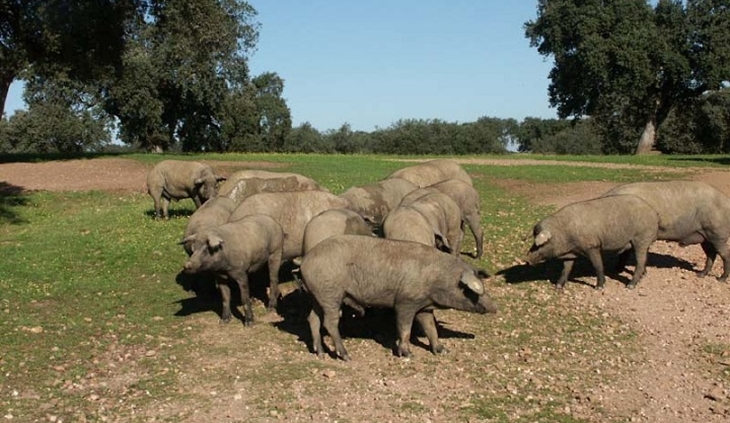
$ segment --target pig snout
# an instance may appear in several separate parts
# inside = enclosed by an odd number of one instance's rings
[[[487,294],[480,296],[479,303],[480,308],[479,312],[483,314],[490,313],[490,314],[497,313],[498,309],[497,305]]]

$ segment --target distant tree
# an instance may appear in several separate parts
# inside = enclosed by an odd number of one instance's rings
[[[533,117],[527,117],[520,123],[518,127],[513,130],[512,134],[520,152],[528,152],[533,150],[533,144],[539,142],[544,139],[551,137],[570,127],[570,121],[563,119],[544,119]]]
[[[255,103],[258,114],[258,133],[263,143],[269,151],[281,151],[285,142],[286,136],[291,130],[292,123],[290,110],[283,98],[284,80],[273,72],[267,72],[253,78],[252,84],[255,88]]]
[[[535,153],[567,155],[595,155],[602,154],[602,144],[599,133],[592,118],[578,120],[573,122],[568,126],[556,133],[536,139],[532,142],[531,151]]]
[[[606,134],[608,140],[635,135],[628,127],[637,127],[640,134],[638,145],[634,142],[635,152],[639,154],[650,151],[656,140],[656,132],[674,107],[689,98],[698,97],[708,90],[718,90],[730,76],[730,0],[659,0],[654,8],[645,0],[580,1],[576,0],[538,0],[538,18],[525,24],[526,36],[541,55],[554,57],[554,66],[550,73],[549,97],[551,105],[557,106],[560,118],[593,116]],[[621,153],[629,152],[624,143],[614,147]]]
[[[308,122],[304,122],[299,126],[292,129],[286,136],[284,145],[282,149],[286,152],[301,153],[329,153],[334,152],[334,146],[327,143],[321,133]]]
[[[251,82],[247,64],[247,55],[256,45],[259,24],[254,21],[257,12],[246,2],[238,0],[156,0],[149,3],[148,13],[129,26],[130,34],[128,47],[123,58],[123,71],[107,85],[107,111],[120,120],[123,129],[119,137],[127,143],[150,149],[163,150],[177,144],[185,151],[222,151],[233,142],[223,138],[221,124],[223,109],[239,102],[241,94]],[[240,142],[242,136],[235,136],[233,144]]]
[[[730,89],[724,89],[719,91],[709,92],[699,98],[686,102],[671,113],[665,124],[658,133],[657,148],[660,152],[687,154],[712,153],[717,154],[730,153]]]

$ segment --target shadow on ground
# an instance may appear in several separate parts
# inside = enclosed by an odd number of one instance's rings
[[[27,223],[23,218],[22,220],[15,209],[18,207],[27,206],[28,202],[24,188],[19,186],[13,185],[3,181],[0,181],[0,223],[18,224]]]
[[[505,283],[512,284],[548,280],[554,284],[559,279],[562,268],[562,261],[555,259],[534,266],[524,265],[517,265],[501,270],[496,274],[504,277]],[[647,258],[647,271],[651,271],[651,268],[675,268],[687,270],[695,270],[693,264],[685,260],[669,255],[650,252]],[[579,258],[573,268],[568,281],[591,286],[596,286],[596,273],[593,267],[587,259]],[[631,271],[627,269],[617,269],[618,257],[614,254],[604,254],[604,266],[607,278],[613,279],[626,285],[631,281]],[[632,257],[627,264],[631,266],[635,266],[635,261]]]

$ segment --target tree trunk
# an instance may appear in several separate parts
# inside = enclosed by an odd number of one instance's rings
[[[647,122],[640,138],[635,154],[638,155],[647,154],[651,153],[655,144],[656,140],[656,122],[652,116]]]
[[[14,77],[4,77],[0,82],[0,118],[4,116],[5,110],[6,101],[10,86],[13,81]]]

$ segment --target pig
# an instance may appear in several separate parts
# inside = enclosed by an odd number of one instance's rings
[[[460,222],[460,214],[458,208],[454,202],[440,192],[428,189],[418,189],[407,195],[398,207],[388,214],[383,225],[383,231],[385,238],[390,239],[415,242],[433,247],[458,256],[459,251],[458,247],[454,248],[452,243],[460,244],[460,238],[454,239],[455,235],[448,236],[450,231],[458,231],[461,235]],[[432,311],[419,313],[418,320],[426,334],[432,334],[428,337],[433,353],[443,352],[443,346],[439,343],[436,328],[436,319]],[[448,213],[451,219],[445,218]]]
[[[282,260],[283,242],[283,233],[281,227],[273,218],[263,215],[251,215],[236,221],[213,227],[207,227],[185,238],[182,242],[191,244],[192,253],[184,265],[184,272],[191,274],[211,272],[226,280],[218,283],[222,299],[221,323],[229,323],[232,317],[230,305],[230,288],[227,281],[235,281],[239,286],[244,313],[244,324],[249,327],[254,321],[249,292],[248,275],[264,265],[268,265],[270,285],[268,308],[275,311],[279,294],[278,275]]]
[[[248,197],[256,193],[263,192],[276,192],[307,191],[311,190],[328,191],[312,179],[299,174],[286,172],[272,172],[261,170],[242,170],[231,174],[223,184],[221,184],[217,195],[230,198],[239,203]]]
[[[230,216],[229,221],[234,221],[252,214],[262,214],[269,215],[280,224],[285,235],[283,254],[285,260],[290,260],[302,255],[303,251],[304,231],[307,224],[312,218],[325,210],[339,208],[347,208],[349,202],[331,193],[320,191],[258,193],[242,201]]]
[[[216,197],[207,201],[191,215],[184,231],[183,238],[186,238],[194,234],[207,227],[218,226],[227,223],[230,216],[237,205],[234,201],[226,197]],[[184,243],[183,246],[189,257],[192,253],[192,247],[191,243]]]
[[[450,179],[430,186],[427,188],[436,190],[450,197],[457,205],[461,212],[462,222],[466,223],[470,229],[474,237],[476,248],[476,252],[471,254],[472,258],[479,259],[483,256],[483,231],[481,226],[480,197],[478,191],[471,185],[461,180],[455,179]]]
[[[461,180],[473,186],[472,179],[464,169],[455,161],[451,159],[436,159],[400,169],[390,174],[387,178],[399,178],[406,179],[420,188],[423,188],[448,179],[456,179]]]
[[[351,210],[338,208],[326,210],[311,219],[307,224],[304,232],[303,251],[305,254],[320,242],[332,236],[346,234],[373,235],[371,226],[357,213]]]
[[[615,195],[571,204],[564,207],[537,223],[533,228],[534,242],[527,255],[526,262],[533,265],[548,259],[558,258],[563,260],[563,269],[555,288],[563,289],[577,256],[587,256],[595,269],[597,276],[597,289],[601,290],[606,285],[601,251],[612,251],[620,253],[633,247],[636,258],[636,266],[632,279],[626,287],[633,289],[644,275],[649,246],[656,240],[659,220],[657,213],[646,201],[631,195]]]
[[[643,199],[657,212],[659,217],[657,238],[661,240],[676,241],[681,245],[700,244],[706,256],[705,266],[697,275],[701,277],[706,276],[712,269],[716,256],[719,254],[723,261],[724,270],[718,280],[725,282],[730,272],[730,254],[727,243],[730,233],[730,198],[712,186],[698,181],[666,181],[662,182],[642,182],[623,185],[608,191],[604,196],[623,195],[632,195]]]
[[[435,230],[438,229],[438,233],[447,241],[448,249],[451,254],[459,255],[464,234],[462,228],[461,212],[457,204],[449,197],[436,190],[431,190],[426,188],[422,188],[414,191],[405,196],[398,207],[408,206],[420,212]],[[402,232],[408,228],[400,228],[399,231]]]
[[[390,178],[370,184],[352,187],[339,195],[340,197],[349,201],[351,205],[349,208],[357,212],[375,227],[381,226],[387,214],[399,204],[405,195],[418,188],[416,185],[404,179],[398,178]]]
[[[164,217],[169,219],[168,210],[170,200],[178,200],[190,197],[194,202],[197,210],[207,200],[216,196],[217,182],[224,181],[225,177],[216,175],[210,166],[198,162],[173,160],[165,160],[160,162],[151,169],[147,176],[147,186],[149,194],[153,199],[156,218]]]
[[[313,352],[321,356],[324,352],[320,330],[322,322],[332,338],[337,356],[346,361],[351,359],[344,346],[338,329],[340,308],[345,301],[364,307],[391,307],[395,309],[399,338],[397,353],[402,357],[409,357],[411,353],[409,345],[411,328],[414,318],[431,316],[428,312],[436,308],[448,308],[477,313],[496,313],[497,307],[487,293],[483,283],[471,267],[459,259],[422,244],[360,235],[339,235],[322,241],[304,256],[301,268],[304,286],[313,298],[313,307],[308,317],[311,332]],[[426,333],[430,340],[436,333]]]

